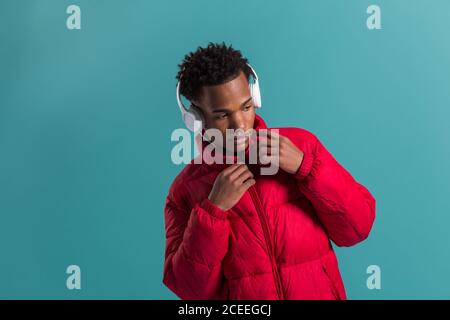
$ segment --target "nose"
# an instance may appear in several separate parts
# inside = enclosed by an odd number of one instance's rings
[[[232,129],[236,131],[243,130],[245,133],[245,122],[243,116],[237,113],[232,117],[232,120],[230,124],[230,129]]]

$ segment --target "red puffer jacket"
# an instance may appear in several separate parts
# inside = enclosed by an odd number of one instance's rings
[[[225,212],[207,199],[216,177],[228,164],[193,164],[194,159],[184,168],[171,185],[165,205],[166,245],[163,283],[181,299],[346,299],[346,294],[330,239],[338,246],[351,246],[367,238],[375,217],[375,200],[366,188],[357,182],[333,157],[313,134],[300,128],[277,128],[280,135],[288,137],[305,155],[297,174],[288,174],[280,168],[276,175],[262,177],[256,165],[248,165],[255,176],[256,184],[249,188],[235,206]],[[254,129],[267,129],[264,121],[257,114]]]

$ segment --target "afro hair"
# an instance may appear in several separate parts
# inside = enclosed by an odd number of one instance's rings
[[[249,81],[252,71],[247,64],[248,60],[242,56],[241,51],[234,49],[230,44],[229,48],[224,42],[220,44],[210,42],[206,48],[198,47],[196,51],[185,55],[184,59],[180,65],[176,78],[180,83],[180,93],[190,101],[198,99],[203,86],[216,85],[222,84],[235,78],[242,70]]]

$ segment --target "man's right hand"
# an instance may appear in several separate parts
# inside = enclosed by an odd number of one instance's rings
[[[233,164],[221,172],[216,178],[213,186],[208,198],[211,202],[223,210],[229,210],[237,203],[248,188],[256,183],[252,173],[245,164]]]

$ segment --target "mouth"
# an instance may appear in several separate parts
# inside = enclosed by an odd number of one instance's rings
[[[237,136],[234,137],[234,141],[238,143],[242,143],[246,141],[251,137],[252,133],[252,131],[250,130],[248,130],[244,132],[243,131],[239,131]]]
[[[253,133],[251,129],[246,131],[242,130],[239,130],[232,135],[227,137],[227,145],[234,145],[234,149],[239,151],[245,149],[250,145],[252,134]]]

